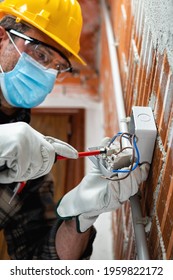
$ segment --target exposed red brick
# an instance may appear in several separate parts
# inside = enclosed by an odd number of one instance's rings
[[[83,17],[83,27],[81,37],[81,49],[80,53],[81,55],[86,61],[89,66],[95,68],[97,64],[97,58],[98,60],[97,54],[97,50],[96,46],[98,45],[98,39],[100,27],[101,18],[100,17],[101,13],[100,12],[100,1],[96,0],[88,1],[83,0],[79,0],[80,5],[81,5]]]
[[[167,253],[167,259],[171,259],[172,261],[173,257],[173,229],[169,237],[167,250],[166,255]],[[172,176],[171,181],[170,188],[173,189],[173,178]],[[171,204],[173,204],[173,200],[172,198]]]
[[[113,84],[113,78],[111,74],[111,68],[110,59],[108,55],[106,56],[101,56],[101,65],[104,65],[104,67],[101,67],[100,77],[101,85],[100,92],[102,96],[103,100],[105,116],[105,122],[104,120],[105,128],[105,135],[112,137],[115,134],[119,131],[119,129],[117,121],[117,114],[115,109],[116,107]],[[108,48],[107,41],[104,24],[102,30],[102,52],[105,53],[109,53]]]
[[[163,54],[157,54],[156,68],[155,71],[154,79],[153,84],[152,91],[156,93],[157,96],[160,90],[160,79],[162,72],[163,68],[163,64],[164,56]]]
[[[151,78],[152,79],[153,79],[151,69],[150,69],[149,73],[147,73],[148,69],[147,69],[149,64],[150,65],[148,60],[149,60],[151,52],[152,52],[151,45],[151,35],[149,32],[148,34],[144,36],[143,37],[143,41],[142,43],[143,45],[140,56],[141,57],[140,62],[140,68],[139,72],[140,72],[138,80],[138,97],[136,103],[136,105],[145,106],[147,106],[148,99],[145,97],[148,96],[148,90]],[[147,39],[146,37],[147,36]]]
[[[153,38],[151,32],[146,33],[147,28],[145,18],[142,7],[142,1],[135,2],[136,12],[133,18],[131,6],[134,1],[124,0],[108,0],[114,33],[119,45],[117,49],[120,68],[120,72],[124,97],[126,113],[129,117],[133,105],[146,106],[151,106],[153,110],[158,130],[158,136],[155,147],[151,166],[149,176],[146,183],[141,186],[141,200],[142,210],[144,215],[151,216],[152,220],[151,230],[147,235],[150,253],[152,259],[162,259],[165,255],[164,249],[166,249],[166,257],[173,260],[173,220],[172,216],[173,210],[172,180],[173,160],[173,143],[170,139],[172,131],[173,105],[173,77],[171,74],[171,69],[167,57],[167,53],[159,53],[159,50],[153,48]],[[116,221],[112,222],[115,234],[114,238],[114,243],[115,255],[119,258],[135,258],[135,244],[133,241],[133,229],[130,211],[128,212],[129,205],[127,203],[124,208],[125,217],[123,223],[125,220],[124,229],[122,227],[122,211],[116,212]],[[110,98],[112,98],[112,104],[116,105],[114,98],[109,92],[104,94],[105,114],[110,122],[112,117],[109,115],[110,103]],[[132,43],[136,45],[139,57],[138,63],[135,63]],[[125,228],[129,240],[127,245],[123,241],[124,235],[123,231]],[[108,89],[112,90],[111,84],[108,85],[106,79],[101,79]],[[107,132],[112,130],[112,125],[106,126]],[[122,6],[127,16],[123,19]],[[109,83],[113,82],[108,77]],[[107,42],[101,42],[105,46]],[[107,63],[107,69],[109,69],[108,61]],[[125,70],[124,64],[128,66]],[[105,100],[106,96],[109,101]]]
[[[168,139],[169,131],[167,128],[172,125],[171,124],[173,116],[173,111],[172,107],[173,101],[173,76],[172,74],[168,72],[165,78],[165,79],[168,83],[165,88],[162,86],[162,90],[160,93],[161,97],[159,99],[164,101],[161,103],[160,104],[160,109],[161,111],[159,115],[158,119],[159,125],[158,123],[159,131],[165,150],[166,152],[167,150],[167,141]]]
[[[158,146],[156,144],[156,147],[154,151],[153,159],[149,174],[149,176],[147,180],[147,184],[145,190],[144,188],[144,192],[146,192],[146,210],[149,216],[150,216],[150,212],[152,212],[154,202],[154,198],[153,195],[156,189],[158,181],[162,167],[163,163],[162,159],[163,155]]]
[[[149,240],[149,244],[148,246],[149,250],[150,258],[155,260],[160,259],[162,259],[163,255],[162,257],[162,251],[160,245],[158,233],[156,222],[155,218],[152,223],[152,227],[150,233]]]
[[[143,99],[146,99],[144,100],[149,101],[152,93],[152,88],[155,74],[156,68],[156,58],[157,56],[156,51],[152,46],[151,53],[151,62],[147,62],[151,64],[151,68],[149,72],[147,77],[147,81],[146,81],[147,83],[145,87],[145,90],[143,94]],[[150,32],[149,34],[149,40],[153,41],[152,40],[152,36]],[[145,104],[144,102],[143,104]],[[147,104],[146,105],[147,107]]]

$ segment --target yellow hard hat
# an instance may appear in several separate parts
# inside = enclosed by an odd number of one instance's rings
[[[81,64],[86,64],[78,54],[80,49],[80,37],[82,26],[82,18],[81,9],[79,4],[77,0],[41,0],[37,1],[31,0],[5,0],[0,3],[0,17],[7,15],[11,15],[16,17],[16,21],[20,21],[22,20],[28,23],[37,28],[46,34],[55,41],[71,53]]]

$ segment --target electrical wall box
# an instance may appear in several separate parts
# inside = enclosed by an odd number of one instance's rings
[[[134,134],[136,135],[137,139],[137,146],[139,151],[140,157],[140,163],[145,162],[151,163],[157,134],[157,131],[154,118],[151,107],[133,106],[132,108],[132,112],[131,119],[128,125],[128,129],[129,133]]]
[[[132,107],[132,112],[131,116],[130,121],[128,124],[128,131],[123,131],[122,133],[126,132],[131,134],[135,134],[136,138],[136,140],[135,138],[137,148],[139,152],[140,160],[139,158],[139,163],[146,162],[151,163],[152,161],[153,154],[157,133],[157,131],[152,111],[150,107],[136,106]],[[99,156],[89,156],[90,160],[100,169],[103,175],[107,177],[111,177],[114,174],[111,168],[110,169],[112,162],[108,157],[104,158]],[[122,159],[119,155],[117,158],[117,165],[116,169],[120,169],[124,167],[124,166],[120,165],[122,164]],[[97,147],[92,147],[88,149],[91,151],[100,149],[105,147],[99,146]],[[124,159],[123,161],[125,165],[125,166],[129,166],[130,162],[125,164]],[[126,148],[130,144],[124,143]],[[137,155],[136,153],[136,157],[137,159]]]

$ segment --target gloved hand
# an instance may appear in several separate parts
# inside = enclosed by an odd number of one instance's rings
[[[95,221],[100,214],[105,212],[109,212],[115,210],[120,207],[122,203],[129,199],[129,197],[135,195],[138,191],[139,185],[147,179],[149,167],[149,164],[143,164],[142,166],[138,167],[126,178],[119,181],[110,181],[106,179],[101,177],[101,171],[95,166],[92,171],[87,175],[86,175],[78,186],[66,194],[60,201],[57,207],[57,212],[58,216],[62,219],[66,219],[76,217],[77,227],[78,232],[83,232],[87,230]],[[120,178],[124,177],[124,174],[118,172],[118,177]]]
[[[77,158],[78,154],[76,150],[71,146],[66,143],[52,137],[45,136],[35,130],[30,126],[23,122],[16,123],[0,125],[0,182],[5,184],[15,182],[25,181],[31,179],[35,179],[49,173],[55,161],[55,154],[70,158]],[[3,170],[2,166],[6,166],[7,167]]]

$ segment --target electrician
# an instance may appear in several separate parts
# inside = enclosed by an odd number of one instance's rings
[[[38,1],[28,0],[5,0],[0,2],[0,227],[3,231],[7,242],[8,252],[11,259],[88,259],[92,251],[92,246],[96,233],[93,224],[97,217],[102,213],[116,209],[132,195],[138,191],[139,184],[147,178],[147,168],[136,168],[127,179],[119,182],[110,182],[100,177],[100,170],[96,168],[84,178],[79,185],[63,197],[56,208],[53,202],[53,182],[50,172],[53,165],[56,153],[63,156],[74,159],[78,157],[77,151],[68,144],[52,137],[45,136],[35,130],[29,125],[30,119],[30,109],[40,104],[52,90],[57,77],[63,77],[65,73],[72,71],[71,61],[75,59],[79,62],[85,64],[78,54],[80,47],[79,42],[82,25],[82,18],[79,3],[75,0],[42,0]],[[16,195],[13,200],[9,203],[17,184],[24,181],[27,183],[21,193]]]

